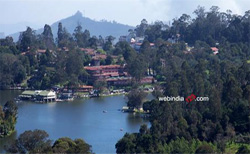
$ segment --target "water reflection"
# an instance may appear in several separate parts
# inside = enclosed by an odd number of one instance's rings
[[[47,131],[53,141],[61,137],[69,137],[73,139],[78,138],[83,138],[87,143],[91,144],[94,152],[97,153],[115,153],[115,145],[119,139],[121,139],[126,132],[132,133],[134,132],[138,132],[141,124],[149,124],[148,120],[142,119],[139,114],[126,113],[122,113],[119,109],[126,105],[126,101],[122,95],[120,96],[116,96],[99,98],[83,99],[77,99],[72,102],[63,102],[44,104],[39,104],[31,102],[23,102],[18,104],[18,117],[16,127],[17,132],[10,137],[0,140],[1,145],[8,143],[8,141],[14,140],[16,136],[27,130],[41,129]],[[8,98],[15,97],[19,94],[12,92],[8,93],[0,91],[1,100],[4,100],[1,95],[9,95]],[[0,152],[4,148],[0,146]]]

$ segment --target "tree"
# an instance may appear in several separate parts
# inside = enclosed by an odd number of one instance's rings
[[[138,108],[136,109],[142,108],[143,103],[145,98],[147,95],[143,90],[135,89],[134,89],[130,91],[127,97],[128,97],[128,107],[133,108]]]
[[[67,137],[58,139],[54,142],[53,146],[51,146],[52,142],[48,137],[49,137],[48,133],[42,130],[37,130],[37,129],[33,131],[30,130],[23,133],[19,135],[19,136],[14,142],[9,145],[5,146],[6,151],[12,153],[68,153],[83,153],[92,154],[91,146],[81,139],[77,139],[73,140]]]
[[[144,76],[147,70],[147,66],[145,61],[142,55],[137,55],[137,56],[132,62],[128,64],[128,71],[131,76],[135,79],[138,84]]]
[[[10,135],[11,135],[12,131],[13,133],[15,129],[15,127],[17,116],[17,108],[16,104],[12,101],[7,101],[3,108],[3,110],[1,106],[0,107],[0,137],[4,137]]]
[[[114,37],[110,35],[111,36],[107,36],[105,39],[105,43],[103,49],[106,51],[111,51],[111,50],[113,47],[113,42],[115,39],[115,37]]]
[[[82,26],[79,24],[78,24],[74,31],[73,35],[77,45],[79,46],[77,47],[84,47],[85,45],[84,46],[84,42],[85,44],[83,35]]]
[[[97,49],[98,43],[98,38],[96,36],[92,36],[89,40],[89,47],[94,48],[92,49]]]
[[[73,45],[74,47],[74,40],[71,35],[72,34],[68,33],[67,29],[64,27],[63,29],[61,21],[58,25],[58,31],[57,36],[58,34],[57,40],[57,44],[59,48],[67,47],[71,47],[71,49]]]
[[[118,42],[115,46],[115,48],[113,52],[114,55],[123,55],[123,56],[127,63],[131,63],[133,61],[136,56],[136,51],[126,42]]]
[[[104,91],[107,86],[107,82],[104,80],[96,80],[94,83],[94,87],[98,90],[98,94],[100,94]]]
[[[237,154],[245,154],[250,153],[250,149],[246,146],[242,145],[242,147],[241,145],[236,153]]]
[[[197,154],[203,154],[204,153],[205,154],[210,153],[214,153],[215,152],[211,146],[207,144],[204,144],[200,146],[195,152]]]
[[[36,36],[34,31],[29,27],[27,27],[26,31],[25,31],[21,33],[20,34],[18,42],[19,50],[23,52],[25,52],[33,48],[36,48]]]
[[[141,37],[143,37],[147,28],[148,28],[148,23],[146,19],[144,19],[142,20],[140,25],[136,26],[135,30],[136,34],[136,36]]]
[[[88,47],[89,45],[89,40],[91,37],[90,38],[90,34],[89,30],[85,30],[83,33],[83,39],[84,47]]]
[[[58,25],[57,39],[57,43],[58,47],[63,47],[61,44],[61,43],[63,39],[63,29],[62,24],[60,21]]]
[[[73,52],[70,52],[66,60],[66,73],[70,76],[74,74],[78,77],[78,76],[81,72],[83,68],[83,61],[82,56],[78,55],[80,54],[75,51],[71,51]]]
[[[106,65],[108,65],[112,64],[113,60],[113,58],[109,55],[108,55],[105,61]]]
[[[126,133],[123,138],[118,141],[115,146],[116,148],[116,153],[135,153],[136,144],[135,143],[135,135]]]
[[[92,153],[91,146],[87,144],[84,140],[81,139],[77,139],[73,141],[72,139],[66,137],[64,138],[60,138],[56,140],[52,147],[53,153],[83,153],[90,154]]]
[[[48,139],[49,135],[44,131],[42,130],[36,130],[32,131],[26,131],[19,136],[18,139],[15,140],[15,142],[8,146],[7,145],[6,151],[12,153],[46,153],[50,151],[51,151],[51,140]]]
[[[12,54],[11,54],[4,53],[0,54],[0,66],[1,64],[0,71],[0,88],[5,89],[3,88],[7,88],[15,84],[18,84],[22,82],[26,77],[26,71],[22,63],[18,58],[18,57]]]
[[[16,117],[17,115],[17,107],[15,103],[13,102],[15,101],[7,101],[5,105],[4,106],[3,110],[5,114],[5,117],[6,119],[11,116]]]
[[[50,49],[54,49],[55,47],[55,45],[52,31],[50,26],[46,24],[44,27],[44,30],[42,34],[42,43],[44,44],[45,48]]]

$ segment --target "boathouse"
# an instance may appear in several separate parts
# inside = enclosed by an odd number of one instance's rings
[[[36,97],[36,101],[47,102],[57,101],[56,100],[56,93],[53,91],[41,91]]]
[[[43,90],[45,91],[39,90],[32,91],[28,90],[23,92],[21,93],[23,94],[19,95],[19,96],[20,99],[24,100],[28,100],[39,101],[43,102],[56,101],[56,93],[53,91],[49,91]]]
[[[35,99],[36,95],[37,95],[42,91],[40,90],[33,91],[29,90],[25,90],[27,91],[22,92],[21,96],[20,94],[19,97],[20,99],[27,100]]]

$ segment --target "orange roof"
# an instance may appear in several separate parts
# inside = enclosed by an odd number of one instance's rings
[[[219,49],[215,47],[211,47],[211,50],[214,51],[214,52],[219,50]]]
[[[93,86],[83,85],[79,85],[79,88],[92,89],[93,89]]]
[[[106,59],[107,57],[107,56],[102,54],[98,54],[94,56],[93,59],[97,60],[102,59]]]
[[[97,74],[93,74],[93,76],[119,76],[119,73],[115,72],[113,73],[105,73]]]
[[[86,48],[80,48],[81,51],[92,52],[96,51],[94,50],[96,49]]]
[[[121,68],[121,66],[119,65],[103,65],[101,66],[90,66],[84,67],[84,69],[89,70],[99,70],[104,69],[117,68]]]

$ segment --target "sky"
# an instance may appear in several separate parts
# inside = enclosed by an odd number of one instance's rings
[[[208,10],[212,6],[219,6],[221,11],[225,11],[229,9],[235,14],[244,14],[245,11],[250,10],[249,0],[0,0],[0,25],[6,25],[28,23],[36,27],[43,27],[44,24],[51,24],[59,20],[75,14],[78,10],[82,12],[84,16],[97,20],[105,19],[109,21],[117,21],[117,22],[133,26],[140,24],[140,21],[145,18],[149,23],[160,20],[166,23],[171,22],[173,18],[180,17],[184,13],[191,15],[198,5],[203,6]],[[1,26],[0,31],[1,33]]]

